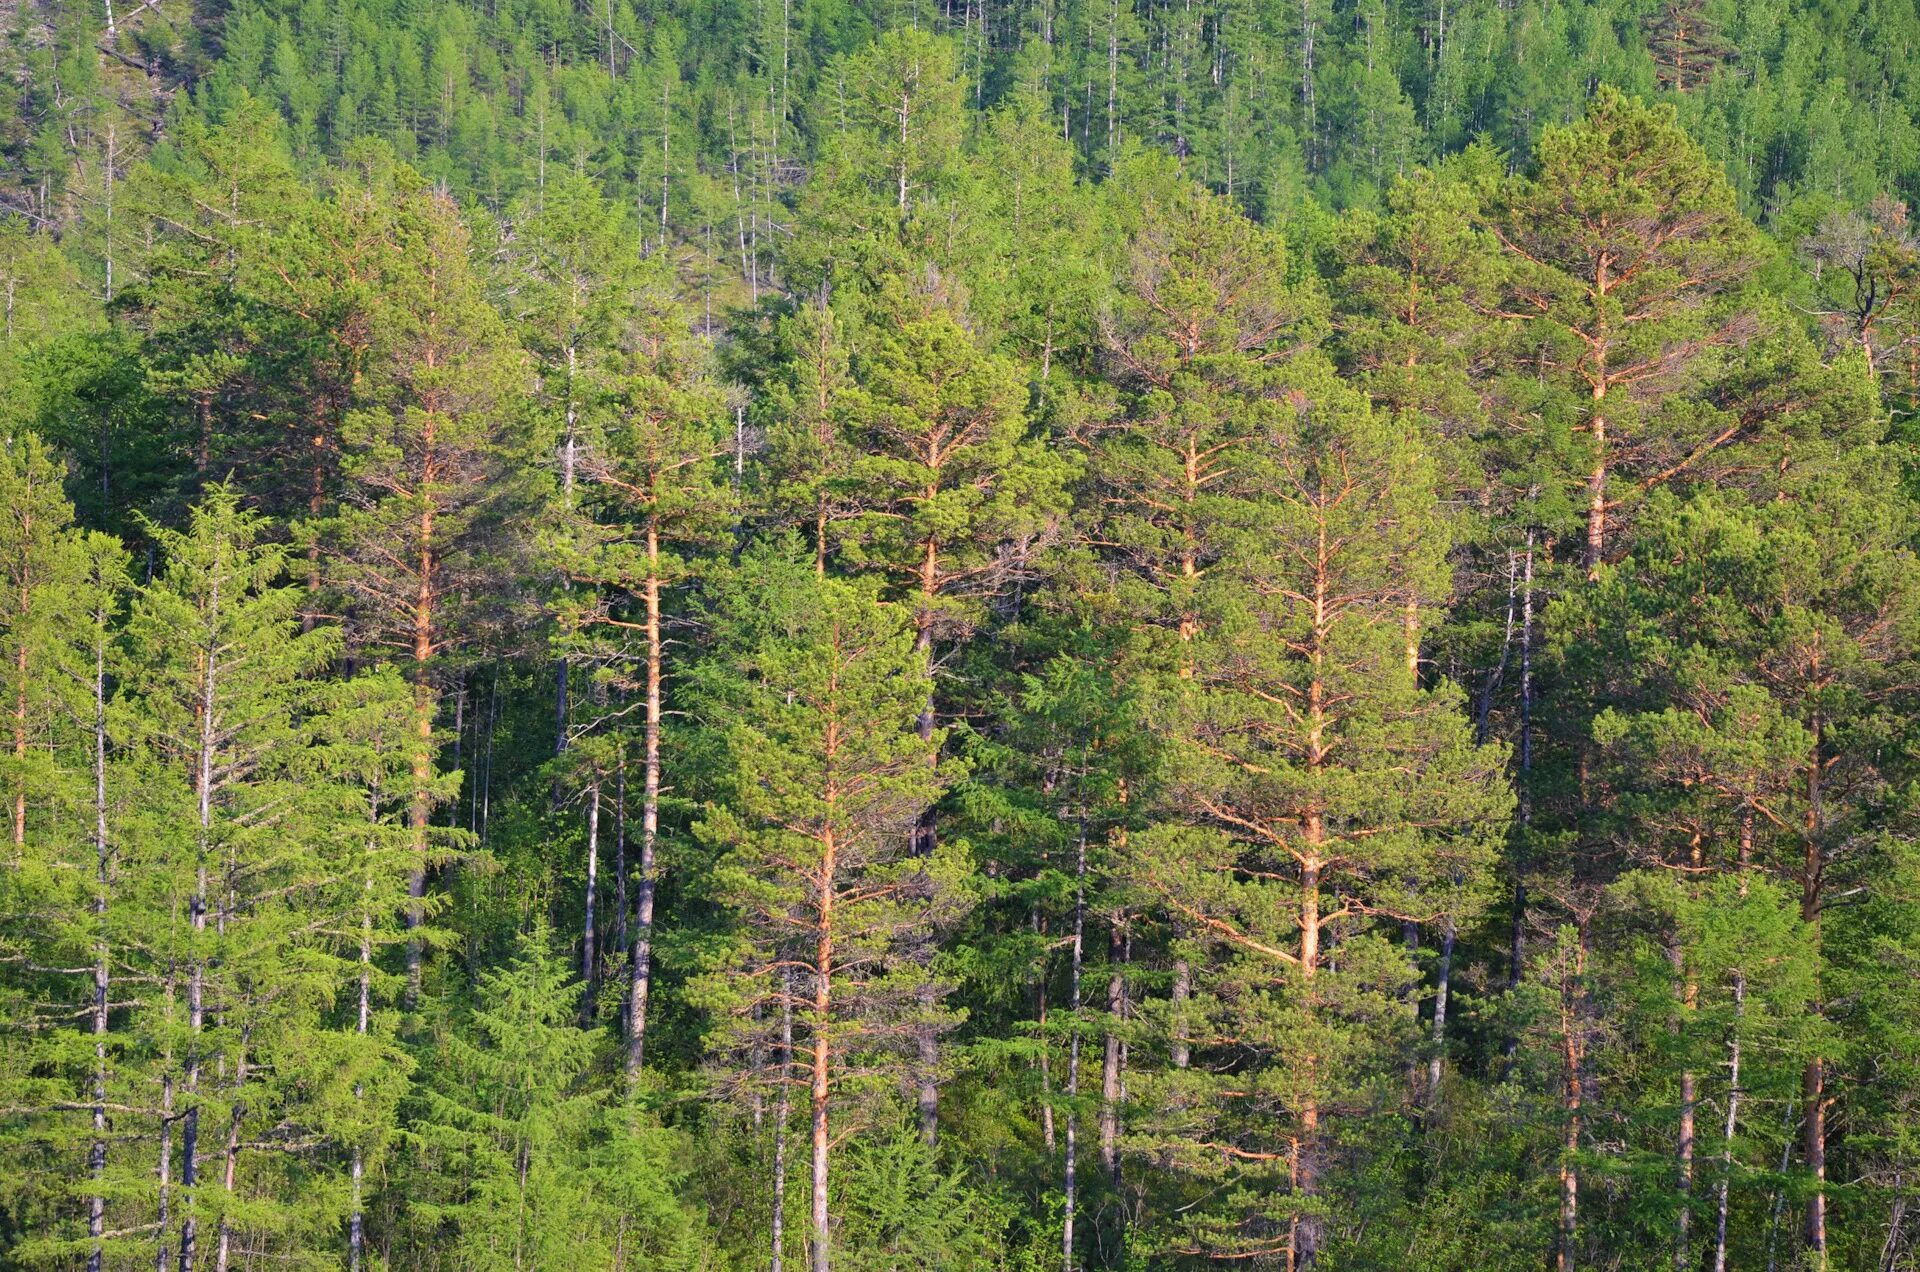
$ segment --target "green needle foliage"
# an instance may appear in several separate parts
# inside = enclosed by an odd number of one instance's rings
[[[1920,1251],[1920,502],[1913,409],[1920,400],[1920,93],[1908,66],[1920,19],[1888,3],[1415,0],[951,3],[313,0],[24,4],[0,26],[0,1173],[0,1267],[94,1272],[723,1270],[1913,1272]]]

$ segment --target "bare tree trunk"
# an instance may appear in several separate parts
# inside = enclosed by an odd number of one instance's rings
[[[413,605],[412,673],[414,696],[414,750],[411,758],[412,788],[409,809],[409,825],[414,856],[405,922],[410,932],[423,925],[427,861],[429,857],[429,824],[433,759],[433,728],[436,704],[427,666],[433,654],[434,587],[435,560],[433,551],[434,515],[431,507],[421,512],[419,582]],[[421,940],[415,935],[406,942],[404,1007],[411,1011],[417,1004],[421,987],[423,950]]]
[[[1577,1238],[1579,1174],[1576,1159],[1580,1150],[1584,1113],[1584,1082],[1585,1044],[1583,1006],[1588,934],[1584,918],[1579,925],[1575,958],[1570,976],[1563,973],[1561,1019],[1565,1090],[1565,1135],[1560,1173],[1559,1237],[1556,1250],[1556,1272],[1571,1272]]]
[[[1772,1194],[1767,1242],[1767,1272],[1775,1272],[1777,1246],[1776,1241],[1784,1196],[1781,1188],[1777,1183]],[[1789,1101],[1785,1119],[1787,1131],[1783,1141],[1779,1172],[1783,1177],[1790,1165],[1794,1138],[1792,1131],[1799,1109],[1793,1101]]]
[[[86,1272],[102,1272],[104,1252],[104,1180],[107,1152],[107,1039],[109,1020],[110,985],[109,940],[106,928],[110,870],[106,789],[106,709],[105,652],[107,647],[106,612],[95,613],[93,694],[94,714],[93,746],[94,844],[96,850],[95,941],[92,1025],[94,1052],[92,1139],[88,1156],[90,1188],[88,1226],[90,1245]]]
[[[1066,1082],[1065,1151],[1063,1181],[1063,1272],[1075,1272],[1075,1223],[1077,1211],[1077,1100],[1080,1074],[1082,997],[1087,860],[1084,817],[1076,838],[1076,885],[1070,971],[1069,1063]]]
[[[1317,854],[1325,838],[1320,815],[1316,810],[1306,816],[1305,836],[1310,857],[1302,864],[1300,926],[1298,965],[1303,984],[1303,998],[1310,1001],[1319,959],[1322,921],[1320,913],[1321,864]],[[1294,1194],[1310,1204],[1318,1193],[1318,1134],[1320,1107],[1311,1092],[1302,1098],[1297,1132],[1290,1146],[1291,1184]],[[1289,1272],[1307,1272],[1317,1261],[1321,1240],[1321,1224],[1317,1217],[1296,1212],[1292,1219],[1289,1240]],[[1323,752],[1321,747],[1322,683],[1316,676],[1311,686],[1311,709],[1314,720],[1310,753],[1316,765]],[[1307,1067],[1311,1070],[1314,1057],[1306,1057]]]
[[[642,833],[628,1028],[627,1078],[630,1086],[638,1082],[642,1069],[650,984],[651,930],[653,920],[661,763],[662,676],[664,652],[661,625],[658,525],[650,519],[647,530],[648,573],[643,591],[647,648],[647,700],[644,734]]]
[[[362,1146],[356,1142],[352,1149],[350,1167],[349,1272],[360,1272],[364,1261],[365,1230],[363,1204],[364,1159]],[[371,1003],[372,915],[370,908],[362,908],[356,1034],[364,1039],[368,1031]],[[355,1101],[364,1099],[364,1086],[356,1082]],[[378,821],[377,795],[370,810],[372,819]],[[372,879],[370,875],[363,886],[363,894],[371,891]]]
[[[792,976],[790,971],[782,971],[782,993],[781,1060],[779,1066],[775,1109],[774,1144],[772,1173],[771,1272],[783,1272],[784,1246],[787,1133],[790,1110],[790,1088],[793,1036],[792,995]]]
[[[1099,1129],[1099,1146],[1102,1165],[1109,1177],[1117,1183],[1119,1176],[1117,1143],[1120,1126],[1120,1114],[1122,1055],[1119,1023],[1124,1010],[1126,989],[1123,946],[1124,914],[1116,910],[1111,917],[1109,943],[1110,970],[1107,999],[1109,1022],[1105,1037]]]
[[[216,1272],[228,1272],[230,1258],[232,1231],[228,1215],[235,1194],[242,1127],[246,1111],[242,1093],[249,1073],[248,1050],[250,1030],[243,1028],[239,1042],[235,1078],[234,1093],[224,1159],[223,1184],[227,1205],[223,1210],[218,1230],[218,1243],[216,1259]]]
[[[1720,1177],[1716,1202],[1715,1246],[1711,1272],[1727,1272],[1728,1228],[1734,1138],[1737,1127],[1741,1097],[1742,1028],[1746,985],[1743,968],[1733,970],[1734,1015],[1729,1040],[1729,1068],[1728,1093],[1723,1130]],[[1750,803],[1742,810],[1738,848],[1739,893],[1744,898],[1747,894],[1755,827],[1755,811]]]
[[[167,1240],[171,1219],[170,1208],[171,1190],[172,1138],[174,1118],[174,1085],[171,1067],[172,1057],[167,1054],[161,1080],[159,1143],[157,1174],[157,1243],[154,1272],[167,1272],[170,1256]],[[168,1016],[172,1015],[173,982],[171,968],[165,994],[169,1001]]]
[[[1047,994],[1050,959],[1047,955],[1049,932],[1045,918],[1037,905],[1031,911],[1031,923],[1042,950],[1041,964],[1036,978],[1035,993],[1036,1004],[1035,1021],[1041,1045],[1036,1064],[1041,1077],[1042,1093],[1039,1109],[1042,1131],[1042,1139],[1046,1152],[1050,1157],[1057,1149],[1057,1134],[1050,1050],[1047,1039],[1049,1001]]]
[[[1816,1058],[1808,1063],[1803,1078],[1803,1101],[1805,1105],[1804,1150],[1808,1171],[1813,1177],[1815,1188],[1807,1202],[1805,1223],[1809,1272],[1824,1272],[1828,1259],[1827,1247],[1825,1182],[1826,1178],[1826,1104],[1824,1060]]]
[[[1745,990],[1744,973],[1736,969],[1733,988],[1735,1009],[1732,1035],[1729,1042],[1729,1089],[1723,1131],[1723,1143],[1716,1209],[1716,1235],[1712,1272],[1727,1272],[1727,1249],[1733,1145],[1742,1093],[1740,1085],[1741,1051],[1741,1025],[1744,1008]]]
[[[598,954],[596,946],[596,909],[598,878],[598,859],[601,794],[601,775],[596,765],[589,780],[588,793],[588,837],[582,937],[583,997],[581,1016],[583,1026],[591,1024],[595,1013],[598,970]]]
[[[918,1071],[918,1108],[923,1139],[931,1147],[937,1143],[939,1082],[939,1039],[931,1020],[935,1004],[933,986],[927,982],[916,992],[923,1020],[916,1032]],[[916,643],[921,653],[931,659],[931,613],[937,567],[937,543],[929,539],[922,567],[922,611]],[[935,852],[937,831],[934,809],[929,805],[916,825],[914,851],[922,857]],[[938,763],[930,748],[936,720],[931,689],[916,721],[916,733],[929,747],[928,764]]]
[[[1431,1024],[1431,1052],[1429,1057],[1426,1084],[1426,1104],[1429,1109],[1438,1107],[1439,1089],[1444,1067],[1446,1022],[1450,995],[1450,980],[1457,934],[1456,922],[1450,914],[1445,923],[1437,969],[1433,1016]]]
[[[200,692],[196,721],[198,738],[194,779],[198,814],[195,885],[190,904],[193,950],[188,989],[189,1035],[184,1087],[188,1102],[182,1126],[182,1161],[181,1184],[187,1211],[182,1223],[178,1260],[179,1272],[191,1272],[196,1254],[198,1162],[200,1048],[205,1016],[205,954],[203,946],[206,929],[208,877],[216,739],[215,699],[220,646],[216,636],[203,647]],[[220,612],[221,597],[216,579],[211,602],[215,615]]]
[[[824,837],[819,893],[819,923],[815,954],[815,986],[812,1023],[811,1128],[812,1175],[811,1180],[812,1272],[830,1272],[829,1168],[830,1028],[832,1005],[832,974],[834,966],[833,905],[835,891],[836,845],[831,830]]]
[[[1521,672],[1521,717],[1518,744],[1519,784],[1517,817],[1523,837],[1530,819],[1530,779],[1532,752],[1533,679],[1531,634],[1534,609],[1534,531],[1529,528],[1522,569],[1522,616],[1520,630]],[[1526,901],[1525,860],[1515,862],[1516,881],[1509,970],[1509,989],[1518,985],[1524,973]]]
[[[1595,458],[1588,480],[1588,506],[1584,563],[1589,578],[1595,577],[1603,561],[1607,521],[1606,486],[1609,466],[1607,422],[1602,404],[1608,390],[1607,373],[1607,347],[1604,339],[1599,343],[1598,370],[1592,389],[1593,411],[1591,425]]]
[[[626,743],[622,740],[616,760],[615,824],[614,828],[615,850],[614,874],[615,878],[614,946],[613,953],[615,963],[626,956],[629,936],[626,805]]]
[[[1807,1168],[1816,1184],[1806,1204],[1805,1227],[1809,1272],[1825,1272],[1828,1260],[1826,1210],[1826,1073],[1823,1057],[1816,1056],[1808,1062],[1803,1077],[1803,1100],[1805,1104],[1804,1147]],[[1823,723],[1817,713],[1812,724],[1813,746],[1807,769],[1807,807],[1805,815],[1805,872],[1802,885],[1801,918],[1813,929],[1817,949],[1823,904],[1824,863],[1823,744]]]

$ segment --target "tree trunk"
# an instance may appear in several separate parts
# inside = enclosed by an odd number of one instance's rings
[[[589,780],[587,854],[582,937],[583,998],[581,1016],[583,1026],[591,1025],[595,1013],[598,966],[598,954],[596,946],[596,915],[601,784],[600,772],[596,766]]]
[[[162,1077],[160,1105],[159,1148],[157,1172],[157,1245],[155,1259],[155,1272],[167,1272],[170,1256],[167,1240],[171,1219],[170,1211],[171,1189],[172,1131],[174,1120],[174,1086],[171,1068],[171,1056],[166,1056]],[[171,1000],[174,988],[170,976],[166,996]],[[168,1014],[173,1014],[170,1000]]]
[[[793,1037],[792,1008],[792,976],[790,971],[782,971],[782,995],[781,1060],[779,1065],[775,1109],[774,1144],[772,1175],[771,1272],[783,1272],[784,1244],[787,1126],[790,1115],[790,1085]]]
[[[1592,384],[1591,397],[1593,405],[1591,423],[1594,451],[1594,462],[1588,478],[1588,505],[1584,565],[1589,579],[1596,576],[1603,560],[1607,523],[1606,487],[1609,463],[1607,421],[1603,404],[1608,391],[1607,367],[1608,343],[1603,334],[1596,344],[1597,374]],[[1603,297],[1606,290],[1604,275],[1599,285]]]
[[[1825,1190],[1826,1171],[1825,1072],[1823,1059],[1816,1058],[1808,1063],[1803,1078],[1803,1101],[1805,1105],[1804,1150],[1808,1170],[1814,1181],[1814,1190],[1808,1198],[1805,1222],[1809,1272],[1823,1272],[1827,1265],[1826,1201]]]
[[[16,770],[14,779],[16,786],[12,811],[12,828],[16,862],[20,860],[23,848],[26,819],[26,796],[25,765],[27,753],[29,645],[25,630],[31,603],[31,569],[23,564],[16,618],[20,626],[15,634],[20,642],[15,654],[16,693],[13,708],[13,746]],[[26,528],[30,531],[31,518]]]
[[[1727,1272],[1727,1249],[1733,1145],[1742,1093],[1740,1078],[1742,1055],[1742,1026],[1746,986],[1743,969],[1735,968],[1733,974],[1734,1016],[1729,1042],[1729,1085],[1723,1132],[1721,1171],[1716,1205],[1715,1248],[1711,1272]],[[1748,891],[1748,877],[1754,840],[1755,812],[1750,803],[1742,812],[1738,850],[1739,892],[1744,899]]]
[[[1507,991],[1518,989],[1525,973],[1527,903],[1525,837],[1530,826],[1533,692],[1531,635],[1534,607],[1534,530],[1528,529],[1522,568],[1520,642],[1521,676],[1520,682],[1521,714],[1517,750],[1516,815],[1517,834],[1513,858],[1514,899],[1511,923]],[[1504,1047],[1503,1078],[1510,1072],[1520,1044],[1517,1036],[1509,1036]]]
[[[1565,1091],[1565,1131],[1563,1156],[1559,1172],[1560,1188],[1559,1237],[1556,1250],[1556,1272],[1569,1272],[1573,1268],[1578,1216],[1578,1169],[1576,1159],[1580,1149],[1584,1111],[1584,1057],[1583,984],[1586,971],[1588,933],[1585,921],[1579,924],[1575,956],[1570,976],[1563,973],[1561,1000],[1561,1022]]]
[[[917,1030],[916,1045],[918,1068],[918,1110],[923,1139],[931,1147],[937,1143],[939,1083],[939,1037],[931,1021],[936,1001],[931,982],[922,985],[917,994],[922,1022]],[[931,659],[932,629],[932,607],[936,594],[938,571],[938,544],[928,540],[921,568],[921,610],[916,644],[923,655]],[[916,854],[927,857],[935,851],[937,831],[934,808],[926,808],[914,830]],[[935,724],[935,711],[931,689],[915,723],[918,737],[928,745],[928,764],[938,764],[931,745]]]
[[[360,1272],[364,1259],[365,1230],[363,1204],[364,1159],[362,1146],[356,1142],[352,1149],[350,1170],[349,1272]],[[366,1036],[370,1020],[372,933],[372,914],[370,909],[362,909],[356,1033],[361,1039]],[[355,1083],[355,1101],[364,1100],[364,1085]],[[369,875],[364,890],[371,891],[372,880]]]
[[[1081,1050],[1081,1023],[1087,862],[1085,826],[1083,819],[1076,840],[1076,884],[1070,970],[1069,1062],[1066,1081],[1065,1150],[1063,1177],[1063,1272],[1075,1272],[1075,1224],[1077,1212],[1077,1105]]]
[[[201,650],[202,672],[196,724],[198,737],[194,782],[197,804],[196,869],[194,890],[190,903],[193,948],[188,989],[189,1033],[187,1058],[183,1085],[188,1102],[182,1126],[182,1160],[181,1183],[187,1212],[183,1220],[178,1261],[180,1272],[191,1272],[196,1255],[197,1225],[198,1144],[200,1113],[198,1093],[201,1064],[200,1041],[205,1019],[205,937],[216,736],[215,704],[220,646],[216,636]],[[212,613],[218,616],[221,599],[217,580],[211,598]]]
[[[1806,1203],[1805,1228],[1810,1272],[1824,1272],[1828,1260],[1826,1210],[1826,1075],[1823,1056],[1810,1059],[1803,1074],[1803,1100],[1805,1104],[1804,1147],[1807,1168],[1815,1183]],[[1823,733],[1823,723],[1817,714],[1812,723],[1813,747],[1807,770],[1807,807],[1805,815],[1805,861],[1802,888],[1801,917],[1813,931],[1816,951],[1819,947],[1824,878]],[[1820,670],[1816,655],[1815,672]]]
[[[90,1187],[88,1227],[90,1245],[86,1272],[103,1272],[105,1198],[102,1190],[107,1156],[107,1039],[109,1020],[110,944],[106,926],[110,872],[106,784],[107,704],[105,666],[108,615],[103,608],[95,614],[93,695],[94,717],[92,766],[94,809],[94,844],[96,852],[95,943],[93,977],[92,1031],[94,1039],[92,1137],[88,1157]]]
[[[413,607],[412,673],[414,700],[414,748],[411,760],[412,789],[409,807],[409,824],[414,860],[409,880],[409,901],[404,922],[411,933],[423,925],[426,870],[429,854],[429,823],[433,758],[433,727],[436,704],[427,668],[433,653],[433,624],[436,599],[433,586],[435,563],[431,546],[434,521],[431,507],[421,514],[419,581]],[[422,943],[416,934],[406,944],[404,1006],[409,1011],[417,1005],[422,981]]]
[[[834,952],[833,936],[836,847],[833,832],[829,829],[824,836],[819,892],[819,926],[816,938],[814,1012],[812,1023],[811,1142],[812,1161],[811,1194],[812,1245],[811,1272],[830,1272],[830,1258],[828,1201],[830,1061],[831,990]]]
[[[234,1094],[226,1143],[223,1176],[223,1189],[229,1209],[235,1196],[242,1127],[247,1107],[241,1097],[249,1073],[248,1055],[249,1030],[243,1029],[239,1042],[235,1077]],[[232,1231],[227,1209],[223,1209],[218,1231],[218,1243],[216,1259],[216,1272],[228,1272],[230,1258]]]
[[[643,591],[647,653],[647,699],[644,735],[642,833],[628,1028],[627,1076],[630,1087],[638,1081],[642,1068],[650,985],[651,934],[655,888],[655,869],[661,772],[661,743],[663,646],[661,624],[658,525],[650,519],[646,537],[648,572]]]
[[[1431,1034],[1431,1051],[1428,1062],[1426,1089],[1426,1104],[1429,1110],[1437,1108],[1439,1089],[1444,1067],[1446,1022],[1450,996],[1450,983],[1457,932],[1456,921],[1449,915],[1444,926],[1438,963]]]
[[[1050,934],[1045,917],[1036,904],[1030,914],[1032,927],[1040,943],[1042,955],[1035,983],[1035,1023],[1041,1046],[1036,1062],[1042,1085],[1042,1094],[1039,1106],[1043,1145],[1049,1158],[1057,1149],[1057,1134],[1050,1050],[1047,1039],[1049,1002],[1047,992],[1050,967],[1047,939]]]
[[[1099,1125],[1099,1148],[1102,1165],[1109,1178],[1117,1182],[1119,1175],[1117,1140],[1120,1127],[1119,1112],[1122,1057],[1119,1024],[1125,1003],[1125,983],[1123,957],[1123,912],[1115,911],[1110,917],[1109,958],[1110,972],[1107,991],[1108,1026],[1105,1033]]]
[[[1696,1131],[1697,1081],[1695,1072],[1689,1065],[1680,1073],[1680,1102],[1676,1149],[1677,1159],[1677,1185],[1681,1198],[1676,1220],[1675,1272],[1686,1272],[1691,1263],[1690,1250]],[[1681,979],[1681,1006],[1683,1014],[1690,1014],[1697,1005],[1697,987],[1685,970],[1683,954],[1676,943],[1669,951],[1676,973]],[[1684,1018],[1676,1018],[1675,1031],[1685,1031]]]
[[[1744,1008],[1745,982],[1743,971],[1735,970],[1733,987],[1735,1008],[1732,1035],[1729,1041],[1729,1089],[1723,1129],[1723,1145],[1721,1157],[1721,1177],[1718,1185],[1715,1245],[1712,1272],[1727,1272],[1728,1226],[1733,1147],[1742,1092],[1740,1085],[1741,1051],[1741,1025]]]
[[[1309,1054],[1303,1061],[1309,1073],[1309,1093],[1302,1097],[1297,1132],[1290,1146],[1292,1190],[1309,1207],[1318,1195],[1317,1142],[1320,1108],[1310,1086],[1316,1058]],[[1303,999],[1311,1010],[1322,922],[1320,912],[1321,861],[1315,855],[1302,862],[1299,952],[1298,957]],[[1316,1263],[1321,1241],[1321,1226],[1317,1216],[1296,1211],[1291,1222],[1289,1245],[1289,1272],[1305,1272]],[[1314,719],[1310,748],[1317,763],[1320,750],[1321,683],[1317,676],[1310,687],[1310,706]],[[1306,840],[1309,853],[1316,852],[1325,839],[1320,813],[1315,810],[1306,816]]]
[[[616,759],[616,799],[614,831],[615,845],[614,877],[615,881],[614,941],[613,960],[616,963],[627,955],[629,931],[628,898],[626,799],[626,743],[622,740]]]

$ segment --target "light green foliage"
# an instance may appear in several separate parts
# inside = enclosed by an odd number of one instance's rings
[[[1920,869],[1915,866],[1917,241],[1904,202],[1920,195],[1913,14],[1866,0],[1432,0],[954,3],[320,0],[56,7],[25,0],[0,35],[0,1184],[0,1265],[52,1269],[1020,1269],[1646,1269],[1903,1272],[1920,1248]]]

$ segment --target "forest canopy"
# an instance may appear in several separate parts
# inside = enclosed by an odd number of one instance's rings
[[[905,1],[875,8],[828,0],[145,0],[5,9],[0,99],[0,1269],[889,1270],[900,1269],[1916,1272],[1920,1265],[1920,327],[1920,9],[1854,0]]]

